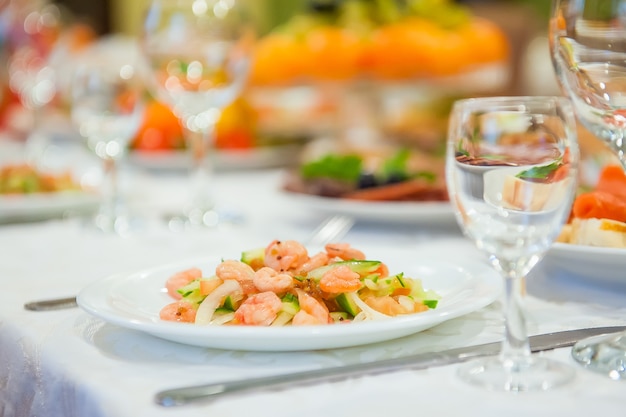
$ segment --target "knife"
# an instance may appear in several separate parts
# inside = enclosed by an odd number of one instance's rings
[[[165,390],[156,394],[155,399],[158,404],[166,407],[179,406],[194,402],[212,400],[230,394],[254,391],[285,388],[324,381],[327,382],[338,381],[362,375],[369,375],[408,369],[416,370],[462,362],[478,357],[498,355],[501,348],[501,341],[484,344],[447,350],[439,352],[416,354],[403,357],[322,369],[235,381],[220,382],[216,383]],[[626,326],[613,326],[581,329],[564,331],[531,336],[529,340],[531,351],[536,352],[571,346],[580,340],[588,337],[617,332],[626,330]]]
[[[29,302],[24,304],[24,308],[31,311],[44,311],[61,309],[77,307],[76,297],[66,297],[68,298],[51,299],[36,301]]]

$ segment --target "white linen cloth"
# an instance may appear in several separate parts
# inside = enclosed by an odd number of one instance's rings
[[[209,403],[167,409],[153,403],[156,391],[173,387],[269,375],[355,363],[499,340],[502,332],[498,303],[410,337],[374,345],[324,351],[278,353],[224,351],[181,345],[102,322],[78,308],[46,312],[24,311],[23,304],[31,300],[74,295],[89,283],[113,273],[137,270],[200,255],[218,255],[228,249],[242,250],[278,238],[303,240],[325,216],[294,204],[278,192],[281,171],[223,172],[216,179],[220,202],[241,209],[248,222],[232,229],[179,232],[169,231],[159,219],[163,212],[179,208],[185,193],[185,176],[133,171],[126,188],[131,190],[134,207],[151,220],[146,229],[128,237],[110,236],[89,232],[77,220],[56,220],[0,226],[0,413],[3,417],[26,416],[50,417],[239,416],[390,416],[419,415],[545,416],[624,415],[626,385],[579,368],[569,356],[570,349],[541,353],[576,367],[576,379],[564,388],[538,393],[495,393],[468,386],[456,378],[456,365],[417,371],[410,370],[292,388],[287,390],[235,395]],[[572,282],[567,278],[546,273],[540,265],[528,281],[528,331],[532,334],[582,327],[626,324],[626,290],[594,284],[592,276],[588,281]],[[446,256],[451,263],[481,256],[451,222],[450,227],[430,227],[426,224],[390,225],[359,222],[344,240],[355,244],[414,247],[416,259]]]

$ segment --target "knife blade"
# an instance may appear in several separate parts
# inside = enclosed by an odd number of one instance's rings
[[[157,393],[155,397],[157,404],[167,407],[178,406],[200,401],[209,401],[230,394],[292,387],[298,385],[312,384],[318,382],[334,382],[358,376],[384,373],[402,370],[417,370],[463,362],[474,358],[497,355],[500,351],[501,341],[453,349],[437,352],[416,354],[402,357],[335,367],[235,381],[230,381],[199,385],[165,390]],[[626,326],[613,326],[580,329],[549,333],[540,335],[531,336],[529,340],[531,351],[536,352],[571,346],[580,340],[588,337],[618,332],[626,330]]]

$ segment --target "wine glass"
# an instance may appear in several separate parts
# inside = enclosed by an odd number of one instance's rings
[[[229,213],[217,211],[213,187],[214,168],[212,164],[215,126],[223,109],[238,97],[247,81],[254,38],[254,30],[243,2],[236,0],[154,0],[150,3],[145,20],[143,39],[143,49],[153,70],[152,82],[157,97],[170,106],[183,125],[191,159],[191,196],[182,213],[186,223],[193,226],[215,226],[225,220],[237,220],[236,214],[228,218]]]
[[[48,143],[48,138],[41,128],[41,123],[43,111],[53,100],[56,94],[56,79],[57,75],[54,67],[50,64],[49,57],[51,52],[64,24],[63,17],[58,6],[43,0],[32,0],[25,2],[12,2],[8,7],[12,15],[8,35],[9,56],[7,65],[10,88],[19,98],[22,105],[31,112],[32,121],[26,141],[27,156],[31,163],[38,165]]]
[[[574,103],[575,112],[578,119],[588,130],[607,144],[618,157],[622,165],[626,170],[626,0],[559,0],[553,2],[552,13],[549,26],[551,55],[556,74],[562,88]],[[626,379],[626,333],[584,340],[575,344],[572,350],[573,358],[586,367],[606,374],[613,379]]]
[[[147,71],[138,44],[131,39],[117,36],[113,36],[102,40],[82,53],[77,62],[71,85],[71,118],[87,145],[103,162],[102,202],[93,219],[93,224],[98,230],[123,234],[133,230],[132,218],[118,191],[118,163],[124,156],[129,143],[141,124],[144,112],[143,97],[145,93],[145,79]]]
[[[575,190],[579,153],[577,143],[575,119],[571,103],[564,97],[486,97],[456,101],[451,112],[447,144],[446,175],[450,199],[454,207],[458,222],[464,232],[488,258],[492,266],[502,275],[504,282],[503,311],[505,330],[500,356],[471,362],[460,368],[459,373],[463,380],[494,390],[511,391],[545,390],[568,382],[573,376],[573,368],[546,358],[531,356],[528,341],[523,308],[524,278],[542,258],[558,235],[569,214]]]

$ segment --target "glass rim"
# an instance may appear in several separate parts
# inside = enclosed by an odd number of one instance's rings
[[[507,104],[511,105],[528,103],[530,104],[555,103],[563,107],[571,107],[572,103],[570,98],[564,96],[552,95],[544,95],[532,96],[527,95],[523,96],[493,96],[475,97],[459,99],[454,102],[454,107],[461,107],[470,108],[488,103],[493,103],[494,105]]]

